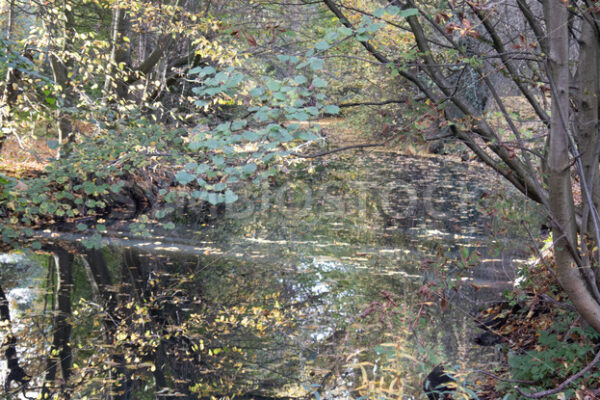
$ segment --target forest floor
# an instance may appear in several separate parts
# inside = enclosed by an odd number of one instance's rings
[[[524,268],[525,274],[521,276],[521,282],[510,295],[510,301],[499,303],[481,311],[478,320],[485,333],[479,337],[490,340],[489,345],[496,345],[502,362],[497,370],[488,372],[478,385],[478,395],[480,399],[504,399],[507,391],[517,389],[530,396],[536,392],[556,390],[543,398],[554,394],[559,399],[569,399],[590,400],[599,398],[598,371],[593,369],[573,384],[561,386],[565,381],[586,367],[594,357],[598,335],[577,315],[557,282],[551,242],[547,238],[545,247],[537,252],[538,256]]]
[[[11,177],[20,178],[36,175],[43,171],[50,161],[56,157],[56,151],[49,148],[47,144],[47,139],[43,138],[27,138],[20,142],[14,137],[10,137],[5,140],[2,150],[0,160],[0,173]]]

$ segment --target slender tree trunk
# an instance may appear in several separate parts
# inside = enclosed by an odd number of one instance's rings
[[[577,249],[577,234],[576,215],[571,188],[569,149],[569,76],[568,9],[561,0],[544,0],[544,12],[550,48],[548,65],[552,88],[552,107],[550,131],[550,146],[548,158],[550,210],[553,218],[553,236],[555,241],[554,252],[558,280],[580,314],[595,329],[600,332],[600,305],[589,289],[576,259]]]
[[[6,126],[6,121],[10,120],[11,103],[10,99],[13,97],[14,89],[19,78],[15,79],[18,72],[13,68],[8,68],[0,102],[0,130]],[[8,13],[5,34],[6,45],[9,50],[10,48],[10,40],[11,42],[14,28],[14,22],[15,18],[14,5],[15,0],[9,0],[8,7]],[[1,154],[4,142],[6,138],[6,134],[7,133],[0,131],[0,154]]]
[[[129,25],[125,9],[120,6],[119,3],[115,3],[112,14],[111,31],[111,54],[106,76],[104,91],[109,101],[113,101],[121,99],[126,99],[128,94],[128,86],[126,79],[130,64],[129,56],[130,52],[126,44],[125,39]]]
[[[57,91],[62,97],[62,106],[57,110],[56,114],[59,148],[57,152],[57,160],[63,155],[68,154],[70,150],[69,146],[73,140],[73,131],[71,117],[63,109],[73,107],[73,93],[70,82],[69,73],[71,69],[72,63],[71,57],[67,53],[72,50],[72,38],[74,34],[74,15],[72,10],[63,4],[63,11],[65,18],[64,26],[60,29],[54,20],[46,21],[46,29],[52,40],[62,42],[61,46],[51,45],[49,49],[49,58],[54,80],[58,90]],[[51,19],[51,15],[45,17]]]
[[[52,319],[53,339],[47,364],[42,393],[42,399],[50,398],[52,394],[50,385],[55,381],[59,364],[62,376],[62,381],[60,389],[65,399],[70,398],[70,392],[68,386],[71,374],[72,362],[72,353],[70,345],[72,327],[71,326],[71,293],[73,284],[72,273],[73,255],[61,248],[55,250],[55,262],[57,274],[56,300],[54,307],[54,314]]]
[[[20,385],[24,389],[31,378],[28,376],[20,365],[16,347],[17,343],[16,337],[12,334],[9,303],[1,285],[0,286],[0,318],[7,333],[5,341],[2,345],[5,347],[4,354],[6,359],[8,374],[4,381],[4,390],[5,394],[9,394],[11,383],[15,382]]]

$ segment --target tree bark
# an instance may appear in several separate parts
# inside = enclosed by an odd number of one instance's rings
[[[569,74],[568,9],[561,0],[545,0],[543,5],[550,51],[548,57],[549,78],[551,78],[552,92],[552,106],[550,130],[550,146],[548,158],[550,209],[553,221],[554,253],[558,280],[580,314],[594,329],[600,332],[600,305],[585,281],[580,268],[585,266],[579,265],[576,259],[577,251],[577,236],[576,213],[571,187],[569,148]]]
[[[104,90],[109,102],[121,99],[126,99],[128,95],[128,85],[125,78],[127,73],[126,72],[129,68],[130,60],[129,56],[130,52],[125,42],[125,38],[128,30],[128,20],[125,9],[117,2],[113,7],[111,27],[111,53],[110,60],[107,71]]]
[[[575,116],[575,139],[581,152],[581,158],[583,166],[583,178],[589,186],[592,197],[592,204],[585,203],[584,216],[588,216],[582,222],[582,228],[593,234],[592,220],[589,216],[590,212],[598,209],[600,198],[600,175],[598,171],[598,163],[600,155],[600,135],[599,114],[600,104],[599,100],[600,92],[600,50],[600,43],[598,30],[593,21],[594,15],[590,13],[583,18],[581,30],[578,67],[576,75],[576,81],[578,89],[577,102],[577,112]],[[599,237],[593,237],[597,242]]]
[[[18,72],[13,68],[8,68],[5,80],[0,103],[0,129],[5,128],[5,121],[10,120],[11,103],[10,99],[14,97],[15,87],[19,77],[17,77]],[[10,0],[8,4],[8,13],[5,32],[6,47],[10,51],[10,42],[12,39],[12,35],[14,28],[14,24],[15,16],[14,11],[15,9],[14,4],[15,0]],[[0,154],[1,154],[4,142],[6,138],[5,132],[0,131]]]
[[[70,85],[69,78],[69,74],[72,64],[71,58],[67,53],[72,50],[72,38],[74,34],[74,15],[72,10],[63,5],[63,11],[65,18],[64,26],[60,29],[57,25],[52,16],[45,16],[51,20],[46,21],[46,29],[50,37],[51,43],[55,41],[63,42],[60,47],[53,44],[49,45],[49,59],[52,72],[57,91],[62,97],[62,104],[56,112],[59,149],[55,158],[59,159],[70,151],[69,146],[73,139],[73,131],[71,117],[63,109],[72,107],[73,103],[73,92]]]

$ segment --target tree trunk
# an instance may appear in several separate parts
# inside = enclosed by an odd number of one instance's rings
[[[109,65],[108,64],[104,90],[105,94],[109,102],[127,98],[128,92],[128,85],[125,78],[129,69],[130,62],[129,57],[130,52],[125,43],[125,39],[128,27],[128,21],[125,9],[121,7],[118,3],[115,3],[112,14],[111,31],[111,53]]]
[[[72,61],[68,52],[72,50],[72,38],[74,34],[74,15],[72,10],[63,5],[65,19],[64,26],[60,30],[54,20],[46,22],[46,28],[51,40],[62,42],[62,46],[59,47],[54,45],[49,45],[49,56],[50,64],[57,91],[62,96],[62,103],[56,113],[59,148],[56,157],[58,160],[63,155],[68,154],[70,150],[68,145],[73,141],[73,132],[71,118],[63,109],[73,107],[73,93],[69,79],[69,73],[71,69]],[[50,15],[45,18],[52,18]]]
[[[5,122],[10,119],[10,110],[11,112],[10,100],[13,96],[15,86],[18,79],[14,79],[17,72],[14,68],[8,68],[0,102],[0,130],[7,126]],[[8,15],[6,25],[5,34],[6,46],[8,50],[7,53],[10,53],[10,42],[12,39],[12,35],[14,27],[15,14],[14,0],[10,0],[8,4]],[[1,154],[4,142],[6,138],[6,133],[1,131],[0,132],[0,154]]]
[[[544,0],[544,12],[550,48],[548,59],[549,76],[552,88],[552,106],[550,132],[550,145],[548,159],[550,210],[553,221],[554,253],[558,280],[580,314],[594,329],[600,332],[600,304],[587,284],[579,267],[590,267],[580,265],[577,259],[577,236],[576,213],[571,188],[569,149],[569,75],[568,10],[561,0]]]
[[[68,389],[68,385],[71,373],[72,359],[72,354],[70,345],[71,335],[71,292],[73,284],[72,275],[72,271],[73,255],[61,248],[55,250],[55,254],[54,258],[57,272],[57,276],[56,299],[52,321],[53,335],[53,339],[49,357],[47,362],[46,373],[42,390],[42,399],[50,398],[52,394],[50,385],[55,381],[58,365],[60,365],[62,376],[62,381],[60,389],[65,399],[70,398],[70,394]]]
[[[7,332],[4,345],[6,349],[4,352],[7,364],[8,375],[4,380],[4,389],[5,394],[8,394],[10,390],[10,386],[13,381],[25,388],[30,379],[23,369],[20,365],[17,350],[17,342],[16,337],[12,334],[9,303],[3,290],[0,284],[0,320],[3,324],[4,328]]]
[[[592,201],[590,205],[586,196],[584,197],[585,205],[582,223],[583,233],[589,232],[597,242],[600,238],[595,235],[594,218],[590,218],[591,212],[598,209],[600,198],[600,175],[598,171],[598,163],[600,155],[600,139],[599,120],[600,72],[599,52],[600,45],[599,34],[593,20],[594,14],[584,16],[582,22],[579,55],[578,69],[576,75],[576,81],[578,89],[577,98],[577,112],[575,116],[575,139],[581,152],[581,158],[583,169],[582,183],[584,180],[589,186]]]
[[[110,355],[114,370],[110,372],[112,384],[110,390],[113,400],[128,400],[131,396],[132,383],[124,355],[117,349],[114,346],[116,332],[121,319],[117,314],[118,302],[117,296],[120,294],[113,287],[111,274],[105,261],[104,256],[100,250],[91,249],[85,252],[85,258],[90,269],[90,274],[95,282],[91,283],[98,288],[101,302],[105,310],[104,327],[106,344],[113,348]]]

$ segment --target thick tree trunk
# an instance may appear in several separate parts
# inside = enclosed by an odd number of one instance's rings
[[[597,212],[600,201],[600,174],[598,170],[600,153],[599,108],[600,86],[600,39],[598,30],[593,19],[594,15],[590,13],[583,16],[582,21],[581,34],[579,40],[579,52],[578,69],[576,75],[577,99],[577,111],[575,115],[575,130],[574,134],[581,157],[580,178],[581,191],[584,195],[581,226],[580,247],[585,250],[582,256],[586,265],[593,265],[598,259],[598,251],[593,249],[600,240],[600,217]],[[589,286],[597,288],[600,282],[598,267],[583,269]],[[600,299],[600,293],[596,290],[596,297]]]
[[[552,105],[550,135],[550,146],[548,158],[550,209],[553,220],[553,236],[555,240],[554,251],[558,280],[582,317],[595,329],[600,332],[600,304],[587,284],[578,265],[577,254],[577,234],[576,215],[571,188],[569,149],[569,75],[568,10],[561,0],[544,0],[544,11],[550,47],[548,65],[552,88]]]

